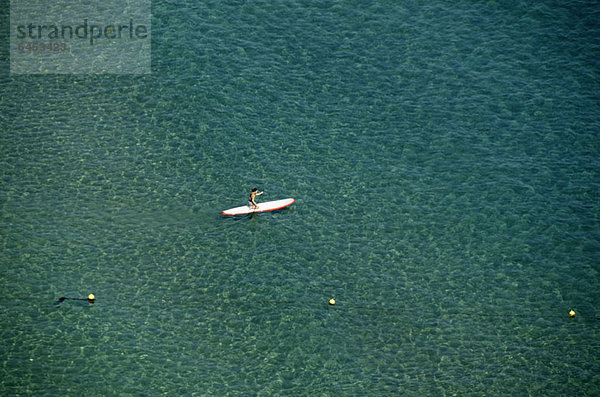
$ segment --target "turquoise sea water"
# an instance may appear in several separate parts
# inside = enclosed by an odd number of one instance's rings
[[[594,1],[533,2],[349,1],[181,1],[153,2],[152,75],[10,75],[7,51],[2,52],[0,115],[0,395],[99,396],[119,395],[410,396],[476,395],[589,396],[600,395],[600,156],[600,6]],[[264,201],[294,196],[296,202],[289,210],[239,218],[224,218],[219,211],[243,204],[254,186],[265,191]],[[94,292],[96,304],[79,301],[56,302],[60,296],[83,298]],[[7,40],[8,10],[2,5],[3,39]]]

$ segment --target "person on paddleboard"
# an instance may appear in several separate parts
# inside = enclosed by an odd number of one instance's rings
[[[248,202],[248,206],[253,209],[257,209],[258,207],[258,205],[255,200],[256,196],[259,196],[263,194],[264,192],[265,191],[258,192],[258,190],[257,188],[253,188],[250,194],[249,200]]]

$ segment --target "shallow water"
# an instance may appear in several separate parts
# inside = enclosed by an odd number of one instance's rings
[[[575,1],[558,4],[435,2],[365,4],[361,2],[186,2],[153,4],[151,76],[78,75],[10,75],[4,54],[0,106],[0,395],[596,395],[600,394],[599,259],[599,138],[600,124],[598,58],[600,9],[593,3]],[[296,203],[287,210],[239,218],[221,217],[220,210],[243,204],[254,185],[265,191],[264,201],[294,196]],[[60,296],[85,298],[94,292],[96,304],[79,301],[56,302]]]

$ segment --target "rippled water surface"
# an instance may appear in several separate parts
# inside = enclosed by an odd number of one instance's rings
[[[181,1],[152,4],[152,75],[10,75],[6,52],[2,56],[0,119],[0,395],[242,395],[371,396],[482,395],[600,395],[600,235],[599,230],[600,104],[600,8],[595,1],[531,2]],[[265,190],[264,201],[294,196],[296,203],[285,211],[228,219],[219,211],[244,204],[251,187]],[[72,300],[56,303],[59,297],[83,298],[94,292],[96,303]],[[1,25],[9,30],[6,6]]]

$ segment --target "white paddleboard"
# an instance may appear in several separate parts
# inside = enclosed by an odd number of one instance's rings
[[[258,208],[254,209],[247,205],[229,209],[222,211],[222,215],[242,215],[247,214],[264,212],[278,210],[289,206],[295,202],[295,198],[288,198],[284,199],[258,203]]]

